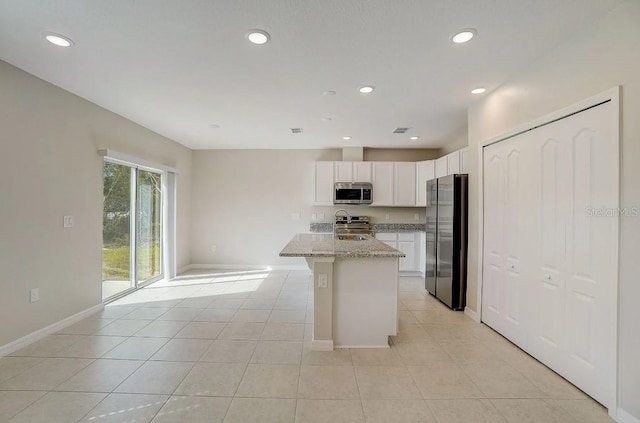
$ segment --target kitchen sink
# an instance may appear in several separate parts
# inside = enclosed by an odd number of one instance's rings
[[[348,234],[344,235],[336,235],[336,236],[338,240],[353,241],[364,241],[368,239],[367,236],[363,235],[351,234]]]

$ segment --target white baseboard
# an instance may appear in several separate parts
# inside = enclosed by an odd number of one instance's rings
[[[311,349],[317,351],[333,351],[333,340],[312,340],[311,345]]]
[[[616,416],[613,416],[618,423],[640,423],[640,419],[633,416],[622,408],[617,408],[617,411]]]
[[[29,334],[23,337],[2,346],[0,346],[0,357],[5,356],[14,352],[47,336],[57,332],[83,319],[104,309],[104,305],[102,303],[89,308],[43,328]]]
[[[478,323],[481,323],[479,314],[475,311],[469,308],[470,307],[465,307],[464,312],[465,316],[466,315],[473,320]]]
[[[182,267],[178,268],[177,273],[177,275],[179,275],[192,269],[192,265],[189,264]]]

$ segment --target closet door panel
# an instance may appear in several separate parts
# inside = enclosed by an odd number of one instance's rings
[[[617,243],[617,148],[614,142],[614,125],[606,119],[607,115],[603,111],[611,105],[604,105],[581,113],[573,118],[570,127],[563,128],[571,159],[568,164],[570,193],[567,197],[568,202],[567,219],[567,259],[568,273],[565,303],[566,313],[566,335],[568,359],[568,378],[596,399],[606,404],[610,403],[613,381],[610,375],[614,372],[611,363],[615,363],[615,344],[614,339],[615,317],[611,311],[615,300],[617,273],[615,250]]]
[[[509,338],[522,345],[526,345],[526,331],[525,318],[527,296],[525,292],[526,288],[522,273],[523,267],[523,243],[527,242],[526,231],[526,218],[525,213],[528,194],[526,180],[527,176],[526,165],[527,155],[525,151],[529,144],[527,139],[505,141],[505,146],[504,203],[503,227],[504,255],[506,260],[504,274],[505,278],[504,289],[505,300],[504,307],[504,315],[505,335]]]
[[[484,158],[484,192],[485,198],[484,221],[485,234],[484,239],[483,295],[483,321],[501,333],[504,329],[504,263],[505,263],[503,242],[504,232],[503,220],[504,208],[504,169],[503,149],[501,145],[485,147]]]
[[[556,368],[561,368],[564,360],[563,348],[565,311],[564,306],[566,272],[564,268],[565,244],[565,225],[564,221],[566,196],[566,149],[554,134],[542,128],[537,131],[533,149],[534,175],[535,180],[534,187],[535,194],[533,210],[534,214],[533,227],[537,236],[533,243],[535,248],[532,255],[535,263],[532,277],[531,296],[531,323],[530,346],[532,354]],[[542,306],[544,306],[544,312],[540,312]]]

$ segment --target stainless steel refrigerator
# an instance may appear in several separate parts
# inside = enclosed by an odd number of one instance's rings
[[[426,237],[426,255],[425,284],[426,290],[452,309],[457,310],[463,310],[466,302],[468,215],[468,176],[464,174],[454,174],[427,182]]]

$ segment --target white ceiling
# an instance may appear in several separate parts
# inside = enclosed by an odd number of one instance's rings
[[[438,148],[466,133],[466,108],[478,98],[469,91],[478,86],[494,89],[545,52],[605,14],[622,0],[181,0],[1,0],[0,5],[0,59],[78,95],[191,148],[325,148],[351,146],[386,148]],[[75,46],[63,50],[44,41],[43,30],[59,33],[74,39]],[[245,38],[248,29],[261,28],[271,33],[271,42],[263,46],[251,45]],[[470,27],[477,29],[479,35],[466,45],[455,45],[448,39],[457,30]],[[365,83],[377,86],[374,94],[362,95],[356,89]],[[394,127],[411,127],[405,135],[392,134]],[[302,127],[302,135],[290,134],[291,127]],[[325,90],[337,91],[335,96],[322,95]],[[419,141],[408,141],[411,135],[421,136]],[[343,142],[344,134],[354,138]]]

